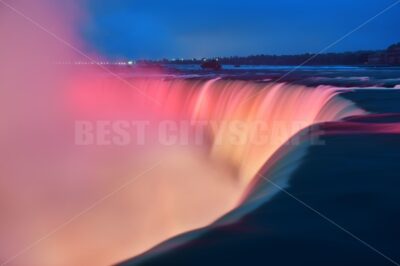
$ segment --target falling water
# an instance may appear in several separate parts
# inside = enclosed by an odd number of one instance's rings
[[[83,213],[19,258],[21,264],[62,265],[107,265],[135,256],[176,235],[208,225],[238,206],[251,188],[259,172],[277,150],[291,137],[301,130],[315,123],[338,120],[344,117],[363,113],[350,102],[338,97],[335,88],[323,86],[312,88],[295,85],[251,82],[215,79],[211,80],[194,80],[154,78],[134,78],[127,81],[119,78],[80,74],[68,81],[64,89],[53,97],[55,113],[39,126],[34,118],[23,132],[33,133],[39,129],[40,134],[27,145],[14,145],[9,149],[24,156],[19,158],[19,166],[10,165],[3,169],[4,176],[12,176],[14,180],[2,178],[8,185],[9,202],[13,204],[7,213],[7,225],[1,228],[5,239],[14,239],[16,247],[23,246],[46,234],[78,213]],[[74,126],[78,120],[93,123],[100,121],[145,121],[150,123],[145,134],[147,138],[144,143],[107,143],[91,143],[79,146],[74,138]],[[166,145],[159,138],[156,131],[166,120],[171,125],[186,124],[185,131],[171,129],[178,142]],[[24,221],[24,233],[15,239],[15,233],[23,226],[15,220]],[[192,141],[200,129],[203,135],[200,142]],[[89,248],[94,252],[81,252]],[[40,151],[39,158],[33,151]],[[13,252],[5,252],[7,258]],[[21,188],[30,188],[22,193]]]
[[[68,15],[77,13],[54,10],[47,0],[39,0],[33,4],[29,1],[18,1],[12,5],[26,14],[24,18],[7,9],[1,9],[0,36],[8,36],[2,42],[0,69],[1,118],[4,122],[1,126],[0,209],[2,216],[0,223],[0,261],[13,265],[109,265],[137,255],[176,235],[209,225],[217,219],[237,207],[255,182],[256,174],[288,139],[300,130],[318,122],[339,120],[344,117],[362,113],[349,102],[339,98],[334,87],[309,88],[295,85],[223,80],[185,80],[178,78],[136,78],[127,80],[117,75],[102,76],[109,71],[99,68],[102,73],[88,74],[84,70],[52,64],[59,60],[89,60],[79,52],[79,43],[68,26],[71,19]],[[74,137],[77,121],[95,123],[99,121],[145,121],[150,123],[144,144],[118,145],[121,143],[79,145]],[[165,121],[187,125],[183,131],[176,130],[178,139],[188,138],[187,142],[168,145],[160,141],[157,129]],[[191,141],[200,129],[204,138],[199,142]],[[52,34],[41,29],[39,25],[51,25]],[[27,18],[37,21],[37,25],[31,24]]]
[[[147,154],[151,161],[161,161],[161,165],[141,178],[137,185],[132,185],[122,197],[127,205],[114,215],[113,219],[131,221],[117,226],[110,235],[104,234],[103,228],[110,225],[96,222],[95,218],[88,220],[88,224],[81,228],[91,228],[93,235],[106,237],[110,243],[125,239],[124,245],[114,247],[112,251],[96,258],[96,263],[107,261],[113,262],[139,254],[164,240],[181,233],[206,226],[236,207],[251,189],[258,172],[267,163],[269,158],[291,137],[301,130],[315,123],[338,120],[347,116],[363,113],[350,102],[338,97],[335,88],[324,86],[313,88],[295,85],[223,80],[197,80],[140,78],[132,79],[129,84],[113,79],[79,79],[73,83],[70,96],[69,109],[77,119],[146,119],[157,125],[166,120],[178,123],[189,121],[192,129],[184,132],[193,135],[197,132],[195,126],[201,121],[202,130],[206,136],[200,144],[191,142],[177,143],[165,149],[162,143],[154,144],[154,140],[145,148],[131,147],[129,152],[116,153],[125,164],[111,160],[106,162],[119,171],[116,177],[114,172],[101,179],[113,180],[113,186],[119,183],[120,175],[130,179],[140,172],[139,167],[142,155],[134,156],[136,148],[143,154]],[[100,166],[95,160],[91,168],[104,168],[104,160]],[[89,237],[87,245],[91,247],[93,240]],[[108,210],[103,210],[105,216],[111,216]],[[77,246],[73,237],[71,246]],[[137,159],[126,160],[130,156]],[[68,243],[64,238],[63,244]],[[151,126],[153,130],[158,126]],[[177,130],[178,135],[183,133]]]

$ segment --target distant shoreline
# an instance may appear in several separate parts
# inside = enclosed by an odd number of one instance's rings
[[[350,67],[371,68],[399,68],[400,66],[400,65],[371,65],[367,64],[361,65],[353,65],[347,64],[349,65],[333,64],[308,64],[300,66],[295,64],[279,64],[281,65],[273,64],[242,64],[236,69],[240,69],[240,67],[245,67],[243,66],[250,67],[248,66],[260,67],[264,66],[271,67],[343,67],[347,67],[352,68]],[[197,63],[182,63],[172,62],[163,63],[166,65],[188,65],[186,66],[195,65],[200,65]],[[236,66],[233,64],[225,64],[223,63],[220,65],[225,66]]]
[[[320,54],[314,53],[307,53],[295,55],[269,55],[261,54],[257,55],[241,56],[220,57],[184,59],[167,59],[144,61],[155,63],[180,64],[178,65],[193,64],[202,64],[208,61],[216,61],[222,65],[233,65],[239,67],[243,65],[266,65],[277,66],[281,65],[288,66],[292,65],[317,66],[329,66],[333,65],[344,66],[360,66],[381,67],[400,66],[400,43],[389,46],[386,50],[374,50],[334,53],[324,53]]]

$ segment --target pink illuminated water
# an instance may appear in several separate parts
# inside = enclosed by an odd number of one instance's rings
[[[239,205],[251,189],[258,172],[287,140],[300,130],[315,123],[338,120],[346,116],[362,114],[352,103],[337,97],[336,88],[323,86],[314,88],[285,84],[273,84],[227,80],[195,80],[152,78],[134,78],[126,80],[107,72],[104,77],[104,69],[86,70],[54,65],[55,61],[67,58],[82,60],[82,55],[70,46],[79,47],[79,43],[70,31],[64,29],[68,19],[59,18],[69,13],[51,9],[47,1],[26,2],[15,6],[39,22],[63,38],[62,42],[30,21],[7,9],[0,9],[0,35],[9,37],[2,39],[0,70],[1,125],[0,180],[0,209],[2,217],[0,224],[0,260],[8,265],[109,265],[137,255],[176,235],[209,225]],[[75,137],[75,122],[119,121],[149,121],[148,141],[141,145],[120,145],[113,143],[106,145],[77,145]],[[168,145],[160,143],[157,128],[166,121],[189,125],[185,132],[188,142]],[[198,143],[191,141],[194,134],[198,133],[197,123],[202,123],[203,140]],[[178,138],[184,137],[180,131],[173,130]]]
[[[118,189],[117,193],[98,206],[83,215],[20,258],[22,262],[36,262],[42,265],[106,265],[132,257],[175,235],[208,225],[240,204],[263,165],[288,139],[302,129],[315,123],[338,120],[346,116],[363,113],[349,102],[336,97],[335,87],[308,88],[300,86],[281,84],[262,84],[251,82],[216,80],[201,81],[149,79],[131,79],[129,85],[119,80],[89,76],[72,79],[62,96],[56,120],[48,119],[44,132],[51,135],[61,126],[70,132],[74,121],[125,120],[129,121],[137,119],[150,121],[151,143],[143,145],[96,145],[76,146],[72,141],[74,136],[61,132],[56,138],[36,138],[33,147],[12,147],[23,154],[15,168],[11,167],[5,176],[17,178],[18,184],[7,184],[16,190],[24,191],[29,177],[29,188],[23,198],[12,199],[13,209],[18,211],[20,224],[15,224],[15,229],[24,225],[28,235],[19,237],[17,246],[27,243],[44,234],[109,193]],[[206,121],[202,129],[206,136],[201,143],[179,143],[167,146],[157,142],[153,130],[165,120],[177,122],[188,121],[193,123]],[[39,164],[31,149],[35,149],[43,158],[43,162]],[[7,227],[9,238],[14,238],[13,231]],[[27,205],[25,196],[29,196],[29,212]],[[91,252],[81,252],[90,246]],[[194,127],[188,134],[195,134]],[[37,222],[32,217],[40,217]]]

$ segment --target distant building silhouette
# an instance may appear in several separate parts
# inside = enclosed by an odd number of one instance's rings
[[[387,54],[386,59],[388,64],[395,65],[400,65],[400,43],[393,45],[388,48],[387,50]]]
[[[368,58],[368,64],[373,65],[400,65],[400,43],[398,43],[390,46],[384,51],[371,54]]]
[[[219,64],[218,60],[209,60],[207,61],[208,60],[204,61],[201,65],[201,68],[204,69],[220,70],[222,67],[220,63]]]

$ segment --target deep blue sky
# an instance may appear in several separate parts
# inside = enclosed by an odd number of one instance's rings
[[[111,1],[89,0],[87,8],[89,18],[88,23],[84,23],[82,30],[89,48],[109,57],[134,58],[182,58],[259,54],[293,54],[319,51],[382,10],[396,0],[278,0],[274,1],[264,0],[115,0]],[[400,40],[400,4],[399,4],[328,51],[341,51],[365,49],[381,49]]]

